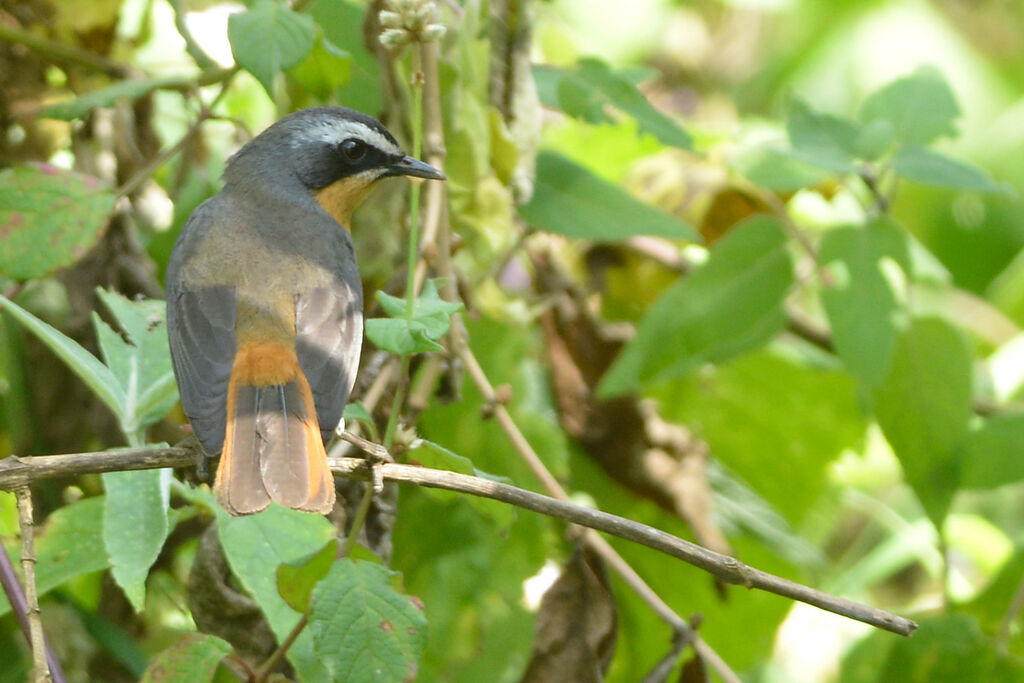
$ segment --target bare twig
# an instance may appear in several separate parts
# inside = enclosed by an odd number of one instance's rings
[[[494,499],[611,534],[655,549],[683,560],[705,570],[726,582],[760,589],[799,601],[903,635],[908,635],[917,627],[914,622],[894,614],[822,592],[786,579],[772,575],[649,526],[617,516],[482,478],[422,467],[389,463],[375,465],[362,458],[330,458],[331,468],[336,475],[356,479],[371,479],[373,467],[378,467],[385,480],[445,489]],[[0,461],[0,490],[14,490],[38,479],[79,474],[167,467],[194,467],[197,460],[197,451],[183,448],[160,448],[17,458],[12,456]]]
[[[101,56],[58,41],[51,40],[27,30],[22,29],[0,21],[0,42],[19,44],[55,62],[83,66],[106,74],[116,78],[123,78],[131,72],[131,67],[116,62]]]
[[[278,646],[268,659],[267,659],[252,676],[253,683],[265,683],[268,679],[270,675],[283,659],[292,645],[304,629],[308,623],[308,610],[300,616],[299,620],[282,643]]]
[[[37,683],[45,683],[51,680],[46,654],[45,640],[35,580],[35,567],[37,560],[34,548],[34,527],[31,495],[28,486],[22,486],[15,490],[18,506],[20,531],[22,540],[21,561],[25,585],[26,609],[33,662],[33,680]]]

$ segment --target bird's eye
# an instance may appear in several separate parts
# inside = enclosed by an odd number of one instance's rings
[[[340,146],[340,150],[347,160],[351,162],[356,162],[360,160],[366,155],[367,147],[364,143],[356,139],[351,138],[342,142]]]

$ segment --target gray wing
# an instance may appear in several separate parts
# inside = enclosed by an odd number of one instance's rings
[[[188,221],[176,245],[167,269],[167,327],[172,361],[183,409],[204,449],[211,454],[220,452],[225,435],[227,390],[235,352],[235,288],[224,286],[205,286],[183,280],[181,276],[182,263],[210,217],[210,212],[200,207]]]
[[[357,373],[362,339],[362,291],[354,261],[351,257],[338,265],[335,278],[328,284],[311,290],[299,296],[296,301],[296,346],[299,363],[311,387],[322,435],[326,444],[340,421]]]

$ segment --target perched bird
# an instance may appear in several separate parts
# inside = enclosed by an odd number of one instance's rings
[[[174,248],[167,270],[167,326],[173,365],[184,411],[207,454],[221,453],[214,489],[221,504],[232,515],[256,513],[273,501],[287,507],[317,513],[329,512],[336,498],[324,446],[339,423],[357,372],[362,336],[362,290],[348,224],[354,210],[378,180],[394,175],[444,180],[443,173],[403,152],[391,134],[374,118],[342,107],[315,107],[294,113],[278,121],[243,147],[228,161],[222,190],[197,208],[186,224]]]

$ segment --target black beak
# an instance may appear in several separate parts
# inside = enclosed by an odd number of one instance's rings
[[[396,176],[400,175],[439,180],[446,180],[446,176],[441,171],[426,163],[411,156],[407,155],[400,160],[391,165],[388,169],[387,175],[391,175]]]

